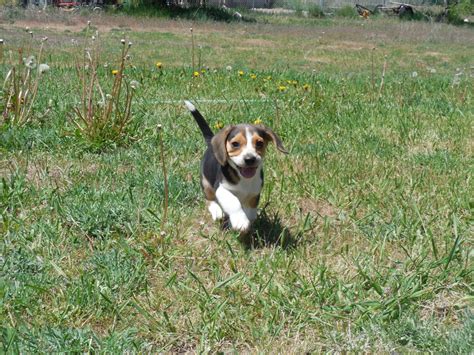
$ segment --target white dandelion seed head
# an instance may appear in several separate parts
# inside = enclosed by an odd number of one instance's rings
[[[91,25],[91,21],[89,19],[87,22],[88,27],[89,26]]]
[[[42,38],[42,42],[44,42],[48,40],[48,37],[46,36]]]
[[[43,63],[39,65],[38,69],[41,74],[46,72],[50,70],[50,67],[46,64]]]
[[[30,69],[34,69],[36,66],[36,60],[34,56],[29,56],[29,57],[25,59],[25,58],[23,59],[25,66],[29,68]]]
[[[130,40],[128,43],[128,47],[131,47],[132,46],[132,42]]]
[[[110,94],[106,94],[106,99],[108,100],[112,99],[112,95]]]
[[[125,42],[125,39],[121,39],[121,42],[124,46]]]
[[[161,231],[160,234],[161,238],[162,237],[166,236],[166,232],[165,231]]]
[[[130,87],[135,90],[139,87],[139,82],[135,80],[132,80],[130,83]]]
[[[452,85],[455,86],[459,85],[461,82],[461,78],[463,74],[462,72],[458,72],[454,74],[453,78]]]
[[[4,40],[2,39],[0,39],[0,44],[3,44],[4,42]]]
[[[227,71],[232,71],[232,66],[228,65],[226,68]]]
[[[411,76],[412,78],[416,78],[418,75],[419,74],[415,71],[413,72],[412,72]]]

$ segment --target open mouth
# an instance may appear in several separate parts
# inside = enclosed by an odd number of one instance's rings
[[[255,174],[257,170],[257,167],[240,167],[239,170],[240,174],[245,178],[252,178]]]

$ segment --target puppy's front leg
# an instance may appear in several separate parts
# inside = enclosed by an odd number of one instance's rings
[[[241,204],[239,200],[233,193],[221,186],[219,186],[216,191],[216,198],[223,210],[229,217],[232,229],[237,230],[241,232],[245,232],[249,230],[251,223],[248,217],[244,211]]]

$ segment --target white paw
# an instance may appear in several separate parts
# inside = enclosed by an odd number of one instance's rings
[[[208,209],[211,214],[212,218],[214,221],[222,219],[224,216],[223,210],[222,209],[215,201],[211,201],[209,204]]]
[[[233,229],[242,232],[248,231],[250,229],[251,223],[250,221],[245,214],[246,213],[237,213],[239,214],[234,214],[230,216],[230,220],[232,228]]]

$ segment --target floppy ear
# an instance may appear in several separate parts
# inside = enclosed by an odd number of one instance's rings
[[[227,156],[226,141],[228,136],[230,132],[234,126],[227,126],[219,131],[216,135],[214,135],[211,141],[211,146],[215,156],[220,165],[225,165],[227,160]]]
[[[267,141],[268,141],[272,140],[278,150],[283,153],[288,155],[288,151],[285,149],[281,140],[277,134],[273,132],[270,128],[266,127],[264,127],[265,137],[263,138]]]

